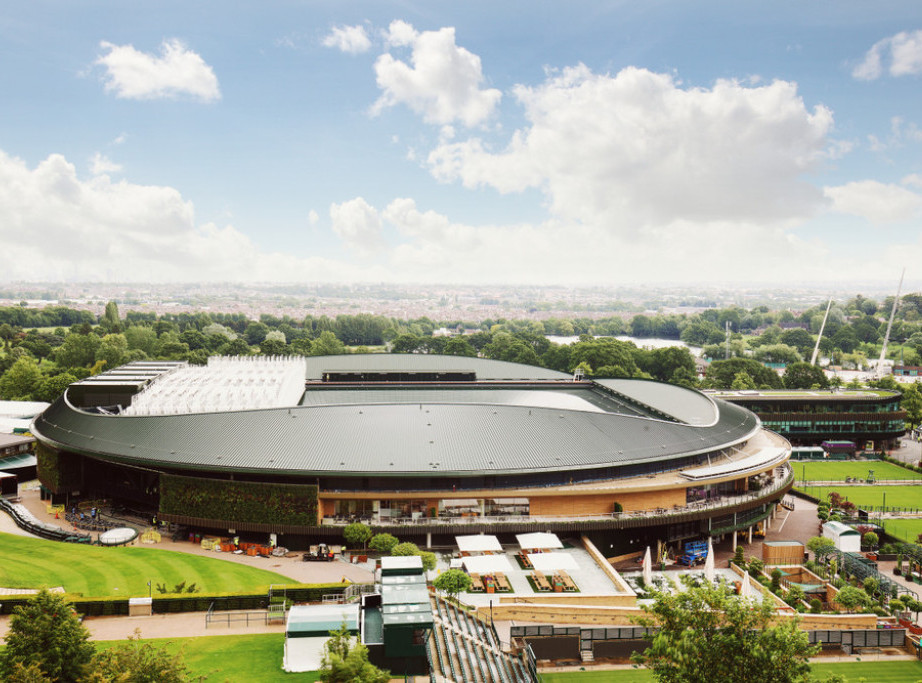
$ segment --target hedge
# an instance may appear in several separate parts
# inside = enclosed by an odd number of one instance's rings
[[[226,520],[230,522],[250,522],[285,525],[317,525],[318,486],[314,485],[297,485],[219,480],[164,474],[160,474],[160,513]]]
[[[244,595],[224,593],[204,594],[188,594],[154,595],[152,606],[155,614],[208,611],[213,602],[215,611],[265,609],[269,603],[268,592],[260,595]],[[124,597],[89,598],[68,597],[78,613],[84,616],[108,616],[129,614],[129,599]],[[346,584],[335,583],[333,584],[303,584],[276,587],[280,591],[284,589],[286,598],[296,603],[317,602],[321,601],[324,595],[339,594],[345,592]],[[32,596],[20,596],[9,598],[5,596],[0,606],[0,614],[12,614],[16,607],[28,603]]]

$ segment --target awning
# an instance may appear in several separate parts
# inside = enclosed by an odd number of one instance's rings
[[[484,555],[484,556],[463,557],[463,564],[468,573],[489,574],[496,572],[510,573],[513,569],[505,555]]]
[[[502,547],[496,536],[479,534],[479,535],[456,536],[456,541],[459,548],[462,552],[502,552]]]
[[[542,571],[574,570],[578,569],[578,565],[571,554],[560,552],[554,552],[552,553],[543,553],[529,554],[528,558],[535,570]]]
[[[537,532],[517,535],[516,539],[519,545],[523,550],[540,549],[558,549],[563,548],[563,544],[555,533]]]

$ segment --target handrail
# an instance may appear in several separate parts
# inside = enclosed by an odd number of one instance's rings
[[[472,517],[421,517],[417,519],[407,518],[393,518],[369,521],[370,525],[415,526],[463,525],[507,523],[525,523],[571,521],[598,521],[616,519],[641,519],[649,517],[671,517],[733,507],[749,501],[765,497],[783,488],[794,480],[794,472],[789,465],[785,463],[785,476],[774,479],[770,485],[755,491],[740,495],[724,497],[715,502],[702,502],[667,508],[606,513],[602,514],[538,515],[511,516],[507,515],[487,515]],[[355,521],[350,518],[339,520],[332,518],[324,518],[322,526],[345,526]]]

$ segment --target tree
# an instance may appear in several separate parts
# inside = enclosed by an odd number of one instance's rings
[[[115,301],[109,301],[106,305],[101,323],[104,328],[111,332],[117,332],[121,331],[120,317],[117,305]]]
[[[7,680],[12,674],[17,664],[27,667],[34,662],[45,676],[52,681],[79,681],[89,672],[95,649],[89,641],[89,631],[80,621],[70,603],[61,595],[43,589],[26,604],[16,608],[10,622],[4,650],[0,654],[0,678]]]
[[[808,540],[806,546],[814,555],[815,558],[823,549],[835,547],[835,542],[830,538],[819,536],[814,536]]]
[[[800,355],[795,348],[781,343],[762,346],[755,350],[753,354],[753,358],[761,362],[791,364],[801,361]]]
[[[372,529],[367,525],[361,522],[353,522],[345,527],[343,531],[343,535],[348,544],[352,546],[361,545],[364,549],[368,541],[372,536]]]
[[[141,350],[150,356],[154,354],[157,341],[157,336],[155,331],[150,327],[135,325],[127,328],[123,333],[128,345],[129,350]]]
[[[420,550],[418,554],[421,559],[424,572],[425,571],[431,571],[435,569],[437,565],[437,557],[434,552]]]
[[[419,555],[420,551],[416,544],[409,542],[402,542],[392,548],[392,556],[408,556]]]
[[[392,552],[394,547],[399,543],[398,539],[394,536],[388,533],[381,533],[373,535],[369,543],[369,548],[377,551],[383,554],[388,555]]]
[[[764,387],[776,389],[782,388],[781,379],[776,372],[749,358],[733,358],[728,360],[711,362],[707,371],[707,379],[712,387],[725,389],[729,388],[736,374],[740,372],[746,372],[755,382],[758,388]]]
[[[914,383],[902,387],[903,396],[901,400],[901,408],[906,411],[910,429],[913,429],[922,422],[922,393],[918,384]]]
[[[786,621],[773,626],[774,608],[768,600],[757,603],[737,599],[726,587],[691,587],[676,595],[654,592],[654,603],[643,608],[649,616],[638,620],[642,626],[659,627],[647,650],[632,656],[632,660],[651,669],[657,681],[665,683],[711,683],[718,681],[729,683],[783,683],[807,680],[810,669],[808,658],[819,650],[819,646],[810,646],[807,634],[799,629],[795,620]]]
[[[818,367],[805,362],[796,362],[787,366],[783,377],[785,388],[794,389],[828,388],[829,382],[824,372]]]
[[[128,637],[128,642],[100,651],[93,660],[93,675],[88,679],[88,683],[183,683],[192,680],[180,654],[169,654],[165,649],[142,640],[139,629],[136,629],[135,634]]]
[[[848,611],[854,611],[859,608],[867,607],[871,605],[872,601],[868,594],[863,590],[853,586],[845,586],[839,590],[833,601]]]
[[[35,360],[26,356],[17,360],[0,378],[0,399],[11,400],[29,400],[33,397],[33,393],[37,391],[42,380],[42,375]]]
[[[323,331],[313,343],[311,350],[311,355],[315,356],[332,355],[340,355],[346,353],[345,345],[334,335],[332,331]]]
[[[44,378],[39,384],[33,393],[34,397],[39,400],[51,403],[63,394],[66,388],[72,383],[77,381],[77,377],[69,372],[65,372],[60,374]]]
[[[449,569],[438,576],[433,582],[433,586],[438,590],[448,594],[452,598],[456,597],[458,594],[469,590],[472,584],[472,579],[467,573],[459,569]]]
[[[735,391],[740,390],[753,390],[757,388],[755,382],[749,374],[745,371],[741,371],[736,373],[730,386],[730,389]]]
[[[94,334],[76,334],[72,332],[66,336],[62,345],[55,351],[54,358],[58,365],[63,368],[82,367],[90,367],[95,361],[96,352],[101,342],[100,338]]]
[[[879,537],[877,533],[871,531],[864,534],[862,538],[862,542],[865,547],[872,548],[876,548],[879,542]]]
[[[115,368],[124,363],[126,355],[128,351],[128,345],[126,337],[122,334],[107,334],[102,339],[99,346],[96,351],[96,361],[102,360],[106,361],[105,369],[110,370]]]
[[[322,659],[322,667],[319,672],[319,680],[325,683],[388,683],[391,673],[377,668],[368,661],[368,648],[350,635],[344,623],[339,630],[330,633],[330,639],[324,644],[324,653]]]

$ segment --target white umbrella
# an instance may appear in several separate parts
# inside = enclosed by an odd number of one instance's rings
[[[741,599],[751,599],[753,596],[752,589],[750,581],[749,572],[745,571],[743,576],[742,581],[741,587],[739,595]]]
[[[704,573],[707,581],[713,583],[715,576],[715,568],[712,544],[710,537],[708,540],[708,549],[704,567]]]
[[[643,581],[646,586],[652,586],[652,564],[651,551],[649,546],[647,546],[643,561]]]

